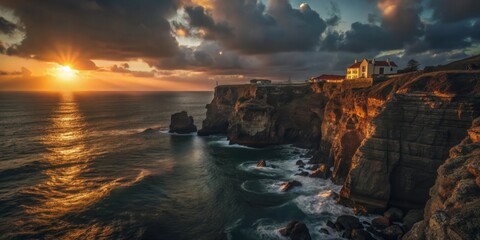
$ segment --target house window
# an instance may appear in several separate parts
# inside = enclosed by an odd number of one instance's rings
[[[366,67],[364,66],[362,66],[362,72],[365,72],[366,71]]]
[[[390,71],[393,71],[393,67],[391,67]]]
[[[380,68],[379,69],[379,74],[384,74],[384,68],[382,67]]]

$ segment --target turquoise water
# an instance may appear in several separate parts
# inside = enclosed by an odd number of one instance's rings
[[[205,106],[214,95],[210,92],[154,93],[99,93],[0,93],[0,225],[1,239],[282,239],[276,231],[294,218],[306,222],[314,238],[328,239],[337,237],[322,235],[318,232],[328,219],[334,220],[339,214],[351,213],[350,209],[336,205],[329,195],[340,188],[328,181],[294,176],[297,170],[295,163],[306,151],[289,146],[279,146],[262,149],[255,149],[229,144],[224,136],[199,137],[195,135],[172,135],[167,133],[171,113],[187,109],[199,127],[205,116]],[[280,183],[297,178],[304,186],[287,193],[279,192]],[[254,166],[261,158],[277,167],[260,169]],[[142,133],[146,128],[155,128],[154,132]]]

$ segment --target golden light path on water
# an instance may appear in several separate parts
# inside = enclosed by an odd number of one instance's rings
[[[87,224],[84,228],[77,226],[72,229],[66,219],[66,215],[74,215],[88,209],[88,207],[107,195],[114,187],[130,185],[144,177],[143,172],[135,179],[128,180],[123,178],[109,179],[102,177],[85,176],[88,172],[90,162],[94,156],[94,149],[86,144],[87,135],[85,122],[72,93],[62,93],[57,109],[51,118],[51,124],[42,140],[49,151],[43,158],[44,163],[48,166],[43,172],[46,177],[44,181],[31,188],[24,190],[25,194],[36,196],[34,204],[23,205],[24,211],[28,217],[16,224],[20,231],[26,233],[43,228],[48,229],[47,237],[56,238],[71,239],[76,237],[89,238],[106,237],[112,232],[111,226],[100,226],[96,224]]]

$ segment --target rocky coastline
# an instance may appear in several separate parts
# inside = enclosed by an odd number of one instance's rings
[[[312,157],[308,163],[323,167],[323,171],[316,173],[323,177],[327,174],[325,169],[333,169],[328,175],[335,183],[343,185],[337,202],[370,213],[383,213],[392,208],[399,209],[407,215],[411,211],[418,212],[425,208],[424,224],[432,224],[432,207],[441,208],[436,197],[444,201],[445,196],[432,194],[447,178],[454,173],[444,170],[451,159],[464,158],[468,151],[457,150],[453,157],[452,152],[472,132],[479,133],[471,126],[480,115],[480,71],[454,71],[418,72],[399,75],[375,83],[369,87],[357,86],[348,82],[341,84],[320,83],[297,85],[229,85],[216,87],[213,101],[207,105],[207,116],[198,135],[226,134],[231,144],[240,144],[252,147],[261,147],[278,144],[290,144],[309,149]],[[479,202],[479,186],[470,184],[467,198]],[[455,205],[460,191],[449,190],[451,202],[442,208],[449,208],[449,204]],[[454,232],[447,236],[465,236],[448,223],[442,231]],[[474,165],[469,182],[478,182],[478,166]],[[413,223],[403,221],[401,235],[412,227]],[[479,224],[469,227],[469,234],[477,234],[480,228]],[[444,211],[448,219],[454,219],[458,211]],[[438,236],[428,231],[438,231],[432,226],[423,236]],[[469,143],[471,148],[478,149],[478,145]],[[466,166],[460,164],[464,175]],[[479,222],[478,215],[474,215],[475,221]],[[478,157],[471,162],[478,163]],[[405,237],[412,236],[408,232]]]

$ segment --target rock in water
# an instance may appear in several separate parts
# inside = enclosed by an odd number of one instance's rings
[[[170,125],[169,130],[170,133],[174,133],[185,134],[195,132],[197,131],[197,127],[194,125],[194,121],[192,116],[188,116],[187,112],[185,111],[181,111],[183,112],[176,113],[171,116],[171,121]]]
[[[310,177],[315,178],[319,178],[328,179],[330,175],[330,171],[325,164],[320,164],[318,169],[314,170],[310,175]]]
[[[257,163],[256,167],[259,168],[266,167],[267,165],[265,160],[261,160]]]
[[[338,228],[341,229],[345,229],[349,230],[354,229],[362,229],[363,227],[363,225],[362,225],[357,217],[349,215],[342,215],[337,218],[335,225],[340,227]]]
[[[287,182],[282,184],[280,190],[283,192],[285,192],[295,187],[298,187],[303,185],[298,181],[294,180],[293,181]]]
[[[279,230],[280,234],[283,236],[290,237],[291,240],[311,240],[311,237],[308,229],[304,223],[296,221],[292,221],[284,228]]]
[[[298,160],[296,163],[296,165],[301,166],[305,166],[305,164],[302,160]]]
[[[381,230],[382,230],[390,226],[391,225],[390,221],[387,217],[381,216],[372,220],[371,225],[375,228]]]
[[[404,233],[402,228],[400,226],[396,225],[391,225],[383,230],[382,233],[383,234],[385,239],[390,240],[394,240],[401,239]],[[444,239],[446,238],[441,238]]]
[[[351,238],[354,240],[373,240],[376,238],[373,238],[371,234],[369,232],[362,229],[353,229],[351,234]]]
[[[397,208],[389,208],[383,215],[391,221],[400,221],[402,220],[404,215],[403,216],[403,211]]]

